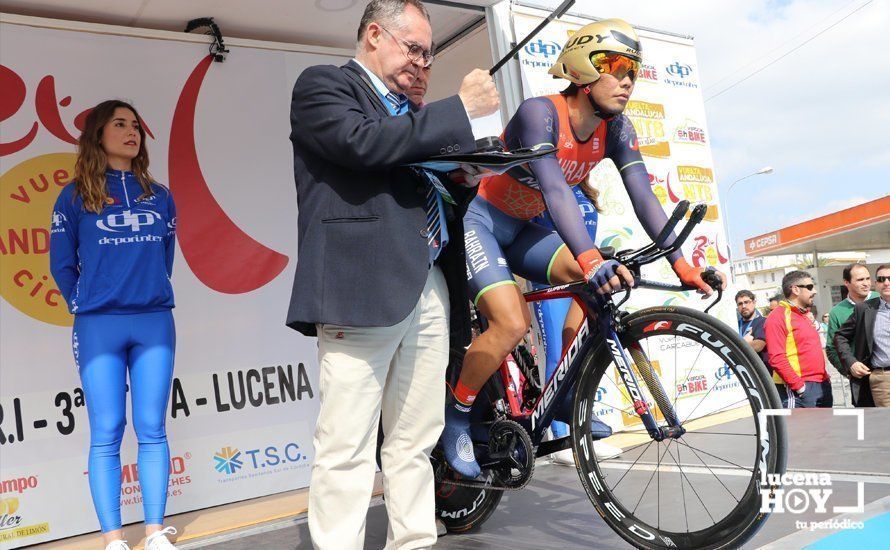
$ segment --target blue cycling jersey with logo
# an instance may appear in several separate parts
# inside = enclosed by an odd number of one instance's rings
[[[110,170],[105,174],[109,199],[100,215],[86,211],[73,183],[66,185],[57,199],[52,217],[50,247],[51,272],[72,314],[101,313],[123,314],[161,311],[175,307],[170,280],[174,256],[176,217],[174,202],[168,188],[152,183],[153,195],[144,197],[144,191],[133,173]]]

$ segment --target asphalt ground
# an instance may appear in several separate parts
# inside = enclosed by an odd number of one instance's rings
[[[814,503],[804,510],[773,513],[764,526],[744,548],[842,548],[883,547],[890,536],[890,438],[886,427],[890,422],[890,409],[865,409],[862,440],[858,439],[857,416],[838,416],[831,410],[796,409],[788,419],[789,437],[788,471],[793,472],[829,474],[831,491],[824,514],[816,512]],[[506,493],[497,510],[483,526],[471,533],[440,537],[436,549],[515,549],[630,548],[596,513],[580,483],[576,469],[539,459],[534,478],[522,491]],[[705,506],[713,511],[720,507],[711,500],[745,480],[730,467],[715,475],[701,466],[703,462],[716,466],[712,460],[699,461],[688,451],[677,458],[702,497],[699,504],[687,492],[685,511],[678,493],[679,472],[660,474],[660,496],[655,490],[650,476],[633,471],[620,485],[630,495],[644,494],[638,514],[653,514],[660,510],[660,522],[681,521],[681,514],[694,518],[703,516]],[[180,545],[183,550],[198,548],[244,550],[312,548],[305,516],[297,517]],[[368,510],[365,549],[384,548],[388,520],[383,500],[374,498]],[[699,449],[723,444],[722,450],[712,454],[731,460],[744,456],[730,438],[714,438],[711,443],[693,443]],[[664,446],[657,452],[655,447],[631,456],[642,464],[667,456]],[[610,475],[622,475],[629,464],[629,460],[609,465]],[[846,511],[835,507],[855,507],[861,502],[862,510]],[[719,426],[729,432],[735,427],[732,422]],[[799,499],[790,506],[804,506]]]

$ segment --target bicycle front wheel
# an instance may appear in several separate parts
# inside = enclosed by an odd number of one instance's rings
[[[658,307],[641,310],[622,319],[618,332],[622,347],[630,351],[631,367],[639,382],[639,395],[629,395],[605,345],[592,350],[584,360],[574,402],[572,434],[574,452],[581,480],[591,501],[605,521],[628,542],[640,548],[723,548],[740,546],[761,527],[769,514],[761,511],[763,480],[785,472],[786,440],[784,418],[760,414],[762,410],[780,408],[780,400],[766,368],[750,347],[722,322],[698,311],[679,307]],[[589,427],[591,417],[610,423],[617,432],[606,441],[623,449],[619,456],[605,460],[597,460]],[[681,436],[657,441],[643,426],[636,409],[644,401],[660,427],[679,424],[684,430]]]

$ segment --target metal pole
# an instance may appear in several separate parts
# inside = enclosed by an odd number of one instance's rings
[[[566,0],[552,12],[534,29],[518,43],[489,70],[489,74],[493,75],[536,35],[553,20],[561,16],[574,4],[575,0]]]
[[[732,264],[734,256],[732,246],[729,212],[729,198],[732,188],[738,183],[743,180],[756,175],[769,174],[773,172],[773,167],[765,167],[736,180],[729,185],[723,199],[724,207],[723,213],[725,220],[726,233],[728,244],[728,252],[730,260],[730,273],[732,282],[734,285],[736,281],[734,265]]]

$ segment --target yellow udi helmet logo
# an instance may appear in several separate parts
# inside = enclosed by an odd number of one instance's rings
[[[67,305],[50,273],[49,258],[49,242],[52,229],[63,221],[60,214],[53,211],[54,204],[61,190],[73,178],[76,155],[69,153],[57,153],[38,156],[20,163],[0,176],[0,279],[0,295],[11,305],[23,313],[42,322],[62,326],[72,326],[73,317],[68,313]]]

